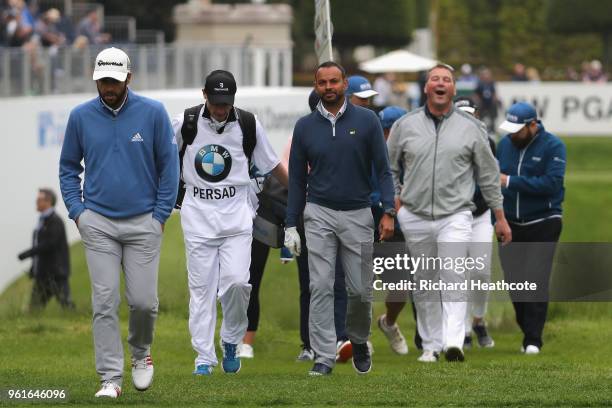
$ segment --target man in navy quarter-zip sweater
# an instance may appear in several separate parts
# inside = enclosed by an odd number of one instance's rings
[[[299,120],[295,126],[289,162],[289,190],[285,244],[295,256],[300,253],[300,238],[295,227],[299,216],[303,211],[309,260],[311,297],[309,322],[311,347],[316,354],[315,363],[309,375],[329,375],[335,363],[336,348],[333,313],[333,292],[335,260],[339,252],[344,267],[348,298],[346,324],[346,332],[352,344],[354,367],[358,374],[367,374],[371,368],[371,357],[367,345],[372,317],[371,286],[369,281],[361,276],[362,244],[372,244],[374,223],[370,207],[370,178],[373,165],[378,177],[381,190],[381,199],[385,212],[379,227],[381,239],[389,239],[393,234],[395,212],[393,198],[393,188],[387,152],[380,123],[375,113],[367,109],[353,105],[346,100],[345,93],[348,85],[345,70],[339,65],[330,61],[320,65],[315,72],[315,89],[321,98],[316,110]],[[370,270],[372,259],[364,259]]]
[[[537,289],[534,293],[516,292],[510,294],[516,313],[516,319],[524,335],[521,351],[527,354],[538,354],[543,344],[542,335],[547,313],[548,286],[556,244],[562,229],[562,204],[564,197],[564,177],[566,165],[566,149],[564,143],[557,137],[545,130],[533,106],[522,101],[511,106],[507,113],[506,119],[499,128],[509,133],[500,141],[497,151],[501,175],[500,179],[504,201],[504,211],[511,227],[514,244],[500,248],[500,257],[506,280],[518,282],[528,281],[537,283]]]

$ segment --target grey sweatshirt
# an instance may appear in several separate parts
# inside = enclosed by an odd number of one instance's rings
[[[501,209],[503,202],[499,180],[500,176],[498,165],[488,144],[486,131],[481,122],[464,112],[453,107],[439,122],[437,128],[435,122],[424,106],[405,115],[393,125],[387,144],[396,197],[399,196],[402,203],[410,211],[425,218],[438,219],[458,212],[475,208],[472,200],[476,184],[478,184],[489,207],[493,209]]]

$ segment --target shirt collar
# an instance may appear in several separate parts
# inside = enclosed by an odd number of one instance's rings
[[[120,106],[116,109],[111,108],[110,106],[105,103],[102,97],[98,97],[103,106],[107,109],[115,116],[117,116],[127,102],[129,97],[129,87],[124,98],[124,99]]]
[[[452,103],[450,110],[445,114],[440,116],[436,116],[432,114],[427,105],[426,103],[424,106],[425,110],[425,114],[431,119],[435,119],[439,120],[446,119],[454,112],[454,106]]]
[[[237,114],[235,110],[235,107],[232,107],[225,122],[228,123],[226,122],[236,121],[237,119]],[[204,110],[202,116],[204,118],[213,121],[214,118],[212,118],[206,104],[204,104]]]
[[[43,219],[47,218],[54,212],[54,208],[52,207],[49,208],[45,210],[40,213],[40,218]]]
[[[208,123],[211,128],[219,134],[223,133],[225,128],[228,124],[232,122],[237,121],[237,117],[238,113],[236,112],[235,107],[232,107],[225,121],[220,122],[210,115],[210,113],[205,103],[202,115],[203,118],[208,119]]]
[[[347,108],[348,102],[347,104],[347,99],[345,96],[343,105],[335,116],[333,114],[326,110],[321,101],[317,104],[317,109],[322,116],[331,121],[334,122],[344,114]]]

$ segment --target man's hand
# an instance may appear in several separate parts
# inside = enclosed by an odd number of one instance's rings
[[[300,256],[301,250],[301,240],[298,232],[296,227],[290,227],[285,229],[285,233],[284,246],[295,256]]]
[[[501,173],[500,176],[500,184],[502,188],[506,188],[507,187],[508,175]]]
[[[283,246],[280,251],[280,259],[282,264],[287,264],[290,262],[294,260],[294,258],[290,251],[285,247]]]
[[[393,237],[394,231],[394,218],[387,214],[384,214],[379,224],[379,235],[382,242]]]
[[[282,163],[279,163],[271,172],[274,177],[285,187],[288,187],[288,171]]]
[[[161,227],[162,233],[164,232],[165,224],[164,223],[160,223]]]
[[[498,239],[504,245],[509,244],[512,240],[512,232],[510,227],[506,219],[502,209],[495,209],[494,212],[496,220],[495,227],[495,232]]]

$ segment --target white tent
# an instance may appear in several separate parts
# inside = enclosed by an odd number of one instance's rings
[[[371,73],[400,72],[416,72],[430,69],[437,64],[437,61],[417,55],[405,50],[399,49],[401,50],[396,50],[370,60],[361,63],[360,67],[363,71]]]

